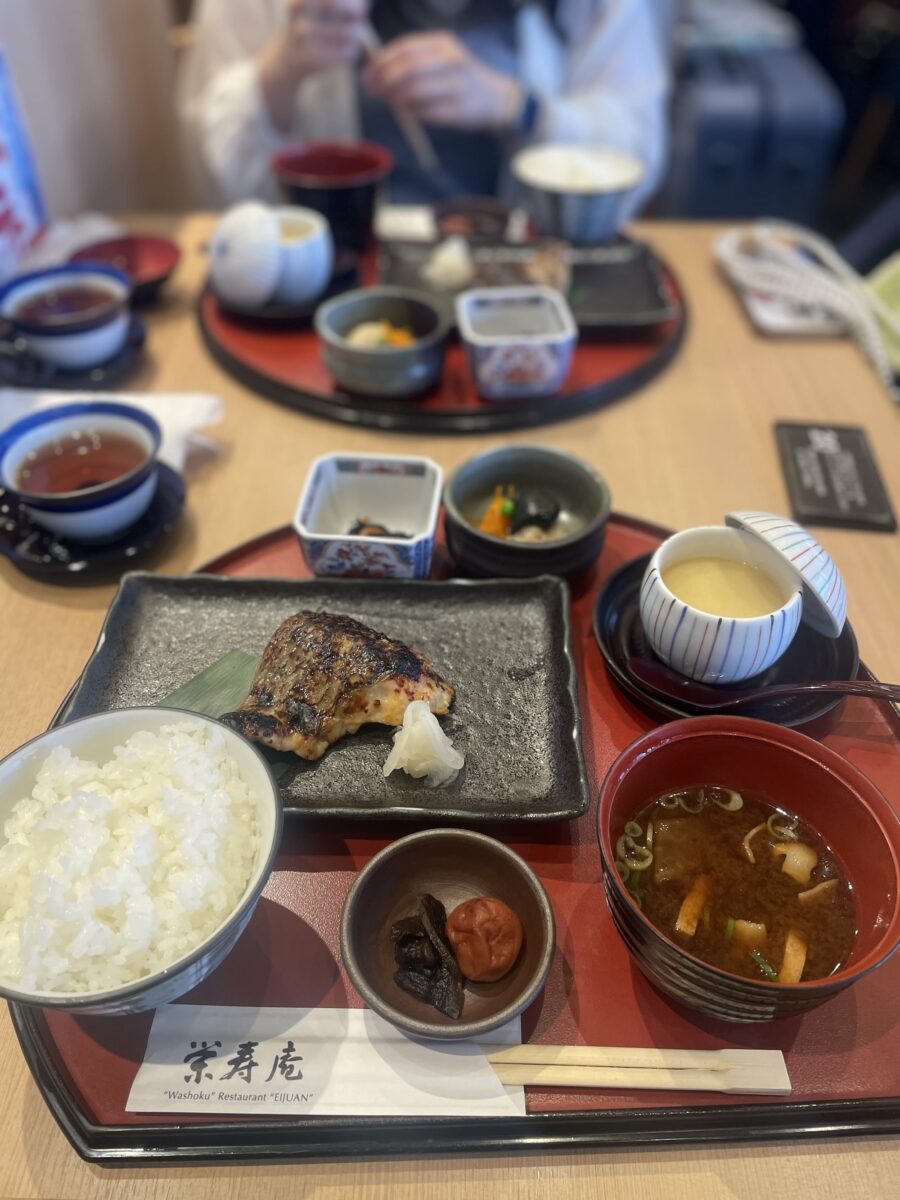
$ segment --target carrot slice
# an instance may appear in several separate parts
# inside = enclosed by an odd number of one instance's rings
[[[697,877],[690,891],[682,902],[676,922],[675,928],[677,932],[690,936],[694,936],[704,908],[709,899],[711,888],[711,878],[707,875],[702,875]]]

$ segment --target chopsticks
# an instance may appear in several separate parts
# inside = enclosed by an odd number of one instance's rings
[[[524,1045],[511,1047],[483,1047],[501,1083],[508,1085],[654,1090],[705,1091],[738,1094],[789,1095],[792,1088],[781,1051],[733,1049],[713,1051],[671,1050],[644,1048],[576,1046]]]
[[[441,170],[440,162],[429,137],[421,123],[401,106],[391,106],[391,111],[418,164],[423,170],[433,173]],[[366,22],[364,48],[370,59],[382,47],[382,43],[371,22]]]

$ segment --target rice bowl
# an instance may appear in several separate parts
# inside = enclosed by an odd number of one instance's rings
[[[20,1002],[106,1013],[135,1012],[167,1002],[193,987],[224,958],[246,925],[267,880],[280,838],[282,815],[278,791],[265,760],[253,746],[217,721],[178,710],[147,708],[100,714],[54,729],[13,752],[0,765],[0,812],[7,840],[0,850],[0,994]]]

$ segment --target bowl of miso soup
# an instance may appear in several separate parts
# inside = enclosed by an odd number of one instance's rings
[[[598,820],[606,897],[616,928],[641,971],[664,994],[708,1015],[735,1022],[756,1022],[796,1015],[818,1005],[885,962],[900,942],[900,820],[880,790],[844,758],[795,730],[741,717],[713,716],[673,722],[650,732],[630,745],[612,765],[601,790]]]

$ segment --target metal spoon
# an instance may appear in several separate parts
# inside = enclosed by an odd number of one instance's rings
[[[900,701],[900,685],[862,680],[821,681],[805,684],[774,684],[766,687],[739,691],[717,686],[709,686],[680,675],[663,664],[631,656],[628,660],[628,669],[634,678],[659,695],[701,708],[718,711],[728,711],[747,705],[782,696],[822,693],[853,695],[896,703]]]

